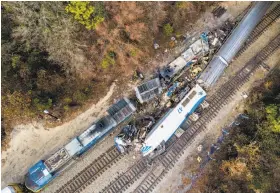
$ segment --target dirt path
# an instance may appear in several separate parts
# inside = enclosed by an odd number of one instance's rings
[[[116,86],[113,82],[107,94],[96,104],[92,105],[89,109],[70,121],[65,123],[62,125],[51,129],[45,128],[42,124],[38,123],[33,123],[26,125],[20,125],[16,126],[12,133],[11,137],[10,148],[6,151],[2,153],[2,161],[4,158],[5,163],[2,167],[2,173],[1,186],[3,187],[9,183],[13,182],[14,183],[23,181],[23,177],[30,166],[46,156],[55,151],[66,143],[67,141],[75,136],[85,129],[93,122],[104,114],[108,106],[109,106],[108,101],[111,98]]]

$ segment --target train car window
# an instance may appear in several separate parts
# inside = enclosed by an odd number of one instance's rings
[[[140,85],[138,88],[141,94],[142,93],[146,91],[149,90],[147,86],[148,85],[142,84],[144,85]]]
[[[185,107],[186,107],[187,103],[188,104],[190,100],[191,99],[187,98],[182,102],[182,106]]]
[[[189,96],[188,98],[191,99],[195,96],[197,92],[195,90],[193,91],[192,92]]]

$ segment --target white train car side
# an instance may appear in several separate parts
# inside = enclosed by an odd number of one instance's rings
[[[149,154],[155,150],[162,142],[167,142],[184,121],[186,119],[192,114],[195,110],[204,100],[206,96],[206,92],[197,84],[196,86],[191,89],[189,93],[185,96],[177,106],[169,111],[154,127],[147,136],[141,150],[142,155],[145,156]]]

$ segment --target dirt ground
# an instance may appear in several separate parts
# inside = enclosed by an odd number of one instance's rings
[[[51,129],[45,128],[42,124],[38,123],[33,123],[26,125],[20,125],[16,126],[12,133],[12,138],[10,144],[10,148],[6,151],[2,152],[2,158],[5,162],[5,164],[2,164],[2,176],[1,183],[3,187],[9,183],[23,182],[23,178],[27,171],[29,167],[35,163],[39,160],[51,154],[51,152],[54,152],[64,144],[75,136],[80,133],[84,130],[92,123],[97,119],[103,115],[109,106],[108,101],[116,88],[114,83],[110,88],[109,92],[96,104],[94,104],[86,111],[78,116],[74,119],[60,126]]]
[[[121,82],[117,82],[112,84],[108,93],[96,104],[94,104],[88,108],[88,110],[82,113],[72,120],[57,127],[53,128],[46,128],[42,123],[31,123],[27,125],[17,125],[11,135],[10,147],[6,151],[2,152],[2,171],[1,188],[5,187],[9,183],[23,182],[23,178],[29,167],[31,166],[39,160],[44,158],[54,152],[69,140],[83,131],[92,123],[104,114],[108,107],[115,98],[115,96],[125,95],[131,91],[135,83],[128,82],[124,86]],[[211,10],[207,11],[201,19],[197,23],[193,29],[186,32],[194,35],[198,34],[208,29],[213,28],[223,23],[225,20],[234,18],[240,14],[249,4],[251,2],[227,2],[222,4],[229,10],[220,18],[216,19],[210,14]],[[166,64],[174,59],[181,52],[185,49],[187,45],[183,45],[170,50],[166,53],[160,54],[153,60],[149,62],[157,67]],[[98,155],[106,150],[113,143],[111,135],[101,143],[89,154],[94,156],[84,156],[85,163],[82,161],[77,164],[76,168],[81,168],[86,166],[86,163],[92,161]],[[69,179],[76,174],[79,169],[66,171],[61,178],[55,180],[54,184],[55,188],[50,187],[45,192],[55,190],[59,184],[65,183],[67,179]],[[128,162],[132,163],[129,158],[124,164],[119,165],[119,169],[128,167]],[[100,177],[101,181],[105,181],[108,176]],[[87,190],[92,191],[92,187]],[[150,68],[151,73],[154,69]],[[122,88],[118,89],[120,85]],[[118,172],[116,168],[115,172]]]

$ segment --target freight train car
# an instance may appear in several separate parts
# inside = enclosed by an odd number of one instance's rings
[[[196,109],[204,100],[206,96],[206,92],[197,84],[190,91],[181,101],[176,107],[169,110],[162,119],[161,118],[158,122],[149,133],[146,137],[146,138],[141,149],[141,152],[143,156],[147,156],[148,155],[163,144],[167,142],[180,126]]]
[[[75,157],[81,155],[87,151],[95,145],[111,131],[120,123],[130,116],[136,109],[132,103],[126,98],[124,98],[113,105],[108,109],[108,115],[100,119],[94,123],[86,130],[80,135],[71,140],[68,144],[61,148],[45,160],[41,160],[34,165],[29,169],[25,179],[25,186],[30,190],[34,192],[38,192],[63,171],[67,163]]]

